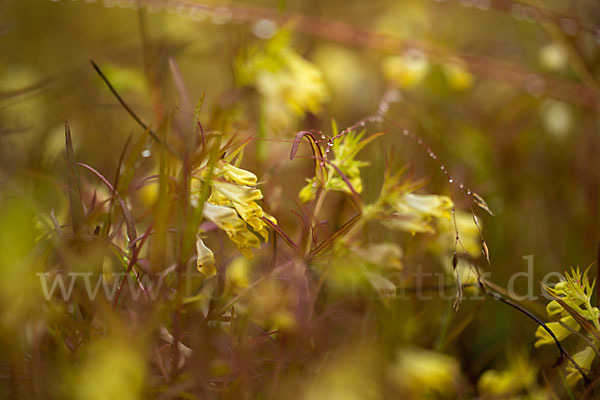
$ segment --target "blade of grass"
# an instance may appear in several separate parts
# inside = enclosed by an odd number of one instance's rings
[[[124,100],[118,93],[108,79],[100,69],[96,63],[92,59],[91,63],[95,70],[105,83],[111,92],[117,99],[122,106],[139,125],[145,130],[147,130],[150,135],[154,140],[165,148],[174,156],[180,159],[181,155],[167,143],[160,138],[135,112]]]
[[[66,158],[68,170],[69,203],[70,207],[73,233],[77,235],[84,225],[84,211],[79,177],[75,168],[75,162],[70,127],[67,121],[65,121]]]

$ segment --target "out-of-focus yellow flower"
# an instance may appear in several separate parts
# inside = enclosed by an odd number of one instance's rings
[[[250,263],[247,258],[241,257],[237,257],[227,266],[225,276],[225,281],[226,289],[230,292],[236,292],[249,286],[250,282]]]
[[[338,356],[326,364],[308,385],[304,385],[307,389],[305,394],[300,398],[304,400],[376,400],[383,399],[381,392],[377,385],[378,381],[376,364],[376,359],[373,353],[370,349],[363,349],[353,346],[352,351]]]
[[[429,398],[437,396],[444,397],[453,397],[460,379],[460,370],[459,363],[453,358],[447,355],[441,353],[418,349],[401,349],[398,353],[396,360],[389,371],[389,377],[406,396],[412,398]]]
[[[273,279],[269,279],[262,282],[247,295],[247,309],[249,313],[249,317],[260,326],[269,331],[276,330],[292,330],[296,325],[296,320],[292,310],[294,302],[293,296],[280,282]]]
[[[440,218],[449,219],[453,204],[450,198],[446,196],[436,195],[420,195],[409,193],[398,197],[389,203],[393,210],[392,214],[393,218],[383,220],[383,223],[390,228],[415,233],[433,233],[434,231],[431,222],[433,218]]]
[[[403,253],[401,248],[396,244],[388,242],[382,243],[371,243],[365,248],[360,248],[355,251],[359,257],[373,265],[380,267],[388,267],[400,269],[402,268],[401,260]]]
[[[563,139],[568,136],[572,129],[574,124],[574,117],[570,106],[566,103],[552,99],[546,99],[541,105],[539,111],[543,124],[546,130],[557,139]]]
[[[86,356],[84,362],[67,380],[69,393],[76,399],[87,400],[102,400],[114,398],[126,400],[142,399],[146,367],[145,361],[139,352],[127,341],[120,338],[112,337],[93,342],[86,351]]]
[[[477,386],[480,394],[494,396],[508,396],[515,395],[523,390],[533,390],[537,389],[536,379],[537,379],[538,368],[531,363],[524,352],[509,353],[509,364],[507,369],[501,371],[495,370],[488,370],[483,373],[479,379]]]
[[[391,229],[409,232],[413,234],[420,233],[434,233],[432,223],[434,219],[450,219],[453,202],[448,196],[440,195],[424,195],[414,194],[415,187],[409,182],[401,182],[399,174],[385,176],[380,196],[376,202],[363,207],[363,216],[366,220],[377,219],[384,225]]]
[[[463,65],[457,64],[442,64],[441,67],[443,72],[445,76],[449,87],[455,90],[460,91],[471,89],[473,85],[473,76]]]
[[[423,81],[429,71],[430,65],[425,54],[420,51],[415,49],[411,49],[401,56],[389,56],[385,58],[382,63],[382,69],[385,78],[403,88],[414,88]]]
[[[475,216],[470,213],[460,211],[456,211],[454,218],[439,218],[436,220],[437,224],[438,237],[434,247],[434,250],[445,255],[450,252],[454,251],[456,233],[458,233],[460,240],[462,246],[458,247],[457,251],[462,253],[463,247],[467,254],[475,258],[481,254],[481,243],[480,232],[473,218],[477,219],[480,228],[482,225],[481,221]]]
[[[132,91],[144,95],[148,93],[146,80],[143,71],[138,68],[131,67],[108,63],[103,63],[103,72],[108,78],[114,88],[119,92]]]
[[[595,357],[595,353],[593,349],[588,345],[585,349],[573,355],[574,360],[585,373],[589,372]],[[566,377],[567,383],[573,387],[582,377],[581,375],[573,365],[570,361],[566,369],[568,373]]]
[[[303,58],[293,50],[290,44],[290,32],[286,30],[281,30],[261,48],[257,47],[251,50],[249,55],[237,64],[235,71],[238,84],[255,86],[262,98],[264,115],[268,126],[275,133],[291,129],[298,119],[304,116],[306,112],[319,113],[323,104],[329,100],[329,91],[319,69],[313,64]]]
[[[555,344],[554,340],[546,330],[541,326],[536,329],[535,336],[537,340],[534,345],[537,348],[543,345],[550,344]],[[554,334],[559,342],[568,337],[571,333],[571,331],[564,327],[558,322],[545,323]],[[573,330],[579,331],[580,327],[578,323],[570,316],[565,316],[559,320]]]
[[[538,55],[539,62],[541,66],[548,70],[557,72],[565,70],[568,65],[568,56],[566,50],[561,46],[554,43],[550,43],[540,48]]]
[[[372,104],[378,102],[380,97],[377,73],[373,73],[370,63],[357,51],[346,46],[328,44],[318,44],[312,53],[312,58],[323,74],[332,94],[332,100],[333,114],[348,112],[352,110],[362,110],[365,104]]]

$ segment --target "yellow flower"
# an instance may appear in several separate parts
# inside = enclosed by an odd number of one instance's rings
[[[475,216],[470,213],[457,211],[454,219],[450,218],[437,218],[437,224],[438,238],[435,244],[435,250],[445,255],[454,250],[456,229],[460,238],[460,245],[457,251],[462,252],[463,248],[469,255],[475,258],[481,254],[481,243],[480,232],[478,227],[474,220],[474,217],[481,228],[482,222]]]
[[[244,221],[238,215],[234,209],[227,207],[215,205],[209,202],[205,202],[203,210],[204,217],[211,221],[221,229],[225,231],[232,241],[237,245],[240,252],[251,259],[252,253],[249,249],[250,247],[259,248],[260,244],[258,237],[249,231]]]
[[[593,349],[588,345],[585,349],[572,356],[574,360],[585,373],[589,372],[593,361],[595,357],[595,353]],[[566,377],[567,382],[570,386],[574,386],[582,377],[581,375],[573,365],[570,361],[566,369],[568,373]]]
[[[403,55],[399,56],[389,56],[384,59],[382,63],[382,67],[385,78],[403,88],[413,88],[422,82],[426,76],[429,70],[429,63],[426,57],[422,52],[413,49],[408,51]]]
[[[449,87],[455,90],[462,91],[470,89],[473,85],[473,75],[463,66],[459,64],[442,64],[442,70],[445,76],[448,83]]]
[[[554,340],[548,332],[540,325],[535,332],[535,336],[538,340],[535,342],[534,346],[537,348],[543,345],[548,344],[555,344]],[[547,327],[553,332],[559,342],[568,337],[571,333],[571,331],[564,327],[558,322],[549,322],[551,323],[546,323]],[[567,316],[560,319],[560,323],[561,322],[571,328],[572,330],[579,331],[580,327],[578,323],[570,316]]]
[[[479,379],[477,386],[480,394],[492,396],[507,396],[516,394],[523,390],[536,389],[536,381],[538,372],[538,368],[530,362],[524,353],[509,353],[509,364],[507,369],[501,371],[493,370],[488,370],[483,373]]]
[[[415,184],[401,180],[401,173],[392,174],[386,174],[379,198],[375,203],[364,206],[362,212],[363,218],[367,220],[376,219],[380,220],[383,225],[391,229],[414,233],[434,232],[432,225],[433,219],[443,219],[450,220],[453,203],[449,196],[439,195],[421,195],[412,193],[416,188]]]
[[[279,132],[290,128],[307,112],[318,113],[321,109],[321,105],[329,100],[329,91],[319,69],[313,64],[303,58],[291,48],[290,31],[282,30],[261,48],[253,48],[247,57],[236,65],[235,73],[239,84],[255,86],[261,96],[263,104],[263,111],[267,125],[272,131]]]
[[[203,216],[212,222],[220,229],[224,231],[237,246],[240,252],[250,259],[253,255],[250,248],[260,248],[259,234],[266,242],[268,235],[267,225],[262,218],[267,218],[276,223],[275,219],[264,212],[256,202],[263,197],[260,190],[251,186],[257,183],[257,176],[248,171],[232,165],[226,161],[220,160],[210,175],[204,166],[195,173],[192,189],[192,204],[198,205],[202,186],[206,184],[210,185],[210,195],[203,205]],[[204,267],[208,275],[214,274],[214,256],[211,250],[198,238],[197,244],[198,262],[198,268]],[[212,175],[212,180],[208,182],[208,176]]]
[[[143,352],[138,349],[128,340],[119,336],[114,335],[92,341],[85,349],[83,362],[77,364],[77,368],[70,371],[64,379],[67,385],[69,397],[74,399],[99,400],[114,398],[129,400],[142,399],[145,386],[146,364],[143,356]]]
[[[206,246],[202,240],[200,235],[198,233],[196,242],[197,256],[197,269],[202,272],[207,276],[212,276],[216,274],[215,261],[213,252]]]
[[[587,275],[587,270],[583,272],[578,269],[572,269],[570,274],[567,272],[564,280],[558,283],[552,288],[547,287],[545,288],[552,296],[560,298],[565,304],[577,312],[584,318],[594,322],[597,328],[600,329],[598,322],[600,315],[598,308],[592,306],[591,301],[595,280],[591,283]],[[551,308],[547,311],[556,314],[557,307],[552,302],[547,306]],[[565,309],[564,315],[568,315]]]
[[[243,257],[237,257],[227,266],[225,276],[225,285],[229,292],[235,293],[249,286],[250,282],[250,276],[249,278],[250,268],[250,261]]]
[[[563,46],[558,45],[554,43],[550,43],[540,48],[538,55],[539,62],[541,66],[548,70],[552,71],[557,72],[563,71],[568,65],[568,54],[566,50]]]
[[[356,193],[362,193],[363,187],[359,169],[370,164],[364,161],[356,160],[354,158],[365,146],[381,134],[375,134],[363,139],[365,131],[358,133],[352,131],[335,141],[331,147],[335,156],[331,162],[336,168],[327,163],[327,180],[324,185],[326,190],[340,191],[352,195],[352,191],[339,173],[338,170],[345,176]],[[304,202],[311,200],[315,197],[317,184],[317,177],[313,177],[307,180],[307,185],[300,191],[299,198]],[[334,121],[333,126],[334,135],[338,131]]]
[[[420,195],[407,193],[392,200],[389,205],[391,206],[393,219],[388,219],[384,220],[384,224],[393,229],[407,231],[412,233],[435,232],[431,225],[432,218],[442,218],[449,219],[453,203],[449,197],[441,195]]]
[[[249,171],[234,166],[228,163],[222,162],[220,164],[220,168],[224,177],[230,182],[234,182],[243,185],[252,186],[257,184],[257,176]]]
[[[455,392],[460,376],[460,370],[458,362],[453,358],[445,354],[429,351],[417,349],[403,349],[398,352],[396,360],[389,371],[389,377],[401,390],[407,394],[406,398],[430,398],[438,396],[442,396],[451,397],[450,394]]]
[[[224,204],[228,200],[245,222],[251,226],[254,230],[266,240],[268,240],[268,232],[266,228],[266,223],[261,219],[266,215],[260,206],[255,201],[262,199],[262,194],[260,190],[255,188],[216,181],[213,184],[213,192],[219,200],[220,204]]]

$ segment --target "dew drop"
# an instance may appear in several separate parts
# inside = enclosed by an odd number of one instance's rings
[[[452,178],[449,178],[448,181],[451,185],[454,181]]]
[[[277,24],[273,20],[269,19],[262,19],[256,22],[252,28],[252,33],[257,37],[263,39],[268,39],[274,36],[277,31]]]
[[[405,129],[403,132],[404,135],[407,136],[409,135],[409,131]]]
[[[440,170],[445,171],[445,167],[442,165],[440,168]]]
[[[150,149],[146,149],[142,151],[141,154],[142,157],[147,158],[151,156],[151,154],[152,154]]]
[[[464,189],[464,184],[462,183],[459,184],[460,189]]]
[[[326,136],[325,135],[321,135],[321,139],[324,139],[322,140],[326,139]]]

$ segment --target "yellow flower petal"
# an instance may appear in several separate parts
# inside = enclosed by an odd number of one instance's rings
[[[256,175],[246,170],[239,168],[227,163],[221,166],[224,175],[228,181],[238,183],[238,184],[251,186],[256,185],[257,181]]]
[[[595,353],[593,349],[589,346],[572,356],[574,360],[585,373],[589,372],[593,361],[595,357]],[[567,383],[571,386],[575,385],[582,377],[580,373],[576,370],[572,363],[569,362],[569,364],[566,369],[569,373],[566,377]]]
[[[554,340],[548,332],[540,325],[535,332],[535,336],[538,340],[535,342],[534,346],[537,348],[543,345],[548,344],[555,344]],[[564,327],[558,322],[551,322],[546,324],[550,330],[554,333],[558,341],[562,341],[571,334],[571,331]],[[580,326],[572,317],[568,316],[560,319],[560,321],[575,331],[579,331]]]
[[[216,274],[216,269],[214,265],[215,261],[214,255],[212,251],[206,246],[198,234],[196,243],[197,257],[197,269],[201,272],[208,276],[212,276]]]

